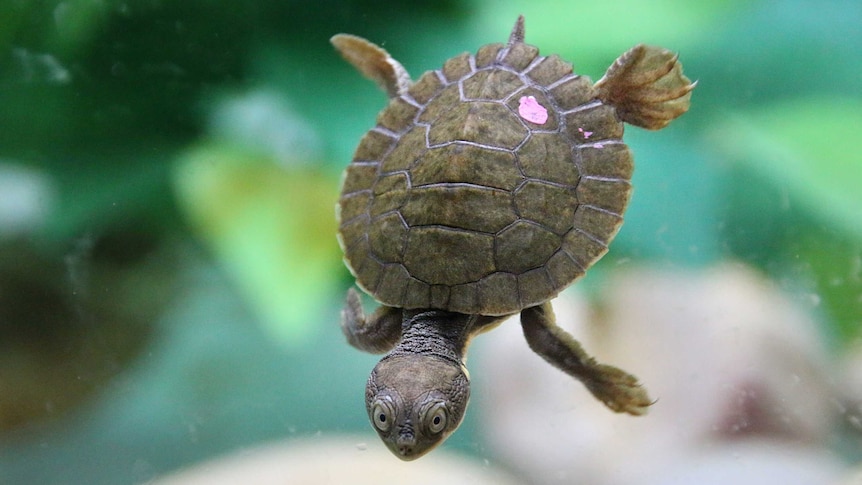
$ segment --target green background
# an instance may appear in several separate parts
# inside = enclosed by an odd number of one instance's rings
[[[636,154],[635,193],[624,225],[609,254],[580,285],[589,291],[616,262],[654,262],[672,267],[702,267],[724,260],[740,260],[757,268],[810,308],[822,324],[822,336],[838,354],[859,336],[862,311],[862,159],[858,146],[862,123],[862,2],[848,1],[562,1],[411,1],[0,0],[0,413],[0,483],[135,484],[181,466],[261,441],[338,432],[369,432],[361,397],[367,373],[377,359],[346,346],[337,325],[343,294],[352,283],[335,240],[334,208],[341,171],[387,99],[334,52],[327,39],[337,32],[356,33],[384,46],[416,77],[458,53],[505,40],[518,13],[526,16],[526,41],[573,62],[577,71],[597,79],[618,55],[636,43],[658,44],[679,52],[688,77],[698,80],[690,112],[659,133],[627,127],[626,139]],[[491,460],[476,432],[475,409],[446,447]]]

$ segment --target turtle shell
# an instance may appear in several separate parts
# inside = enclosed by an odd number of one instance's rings
[[[540,57],[535,46],[519,43],[484,45],[475,56],[465,53],[446,61],[441,69],[424,73],[407,91],[393,97],[377,119],[377,125],[363,137],[346,171],[339,203],[339,240],[348,266],[361,287],[385,305],[410,309],[431,308],[470,314],[503,315],[514,313],[552,298],[579,277],[604,254],[620,226],[631,193],[632,156],[622,140],[623,126],[612,107],[599,100],[590,78],[572,73],[572,66],[555,55]]]

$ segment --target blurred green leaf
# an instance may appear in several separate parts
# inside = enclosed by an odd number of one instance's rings
[[[712,157],[692,141],[691,133],[684,128],[692,119],[693,114],[687,114],[659,133],[636,128],[626,127],[625,139],[634,154],[635,168],[632,180],[633,190],[632,198],[619,234],[610,249],[610,257],[630,257],[642,260],[672,260],[688,264],[703,264],[719,260],[723,255],[718,236],[719,228],[715,220],[722,198],[720,194],[722,175]]]
[[[811,264],[809,269],[818,297],[818,303],[833,322],[834,334],[838,341],[849,344],[862,335],[862,241],[849,239],[844,235],[836,233],[827,229],[809,226],[799,241],[796,257]]]
[[[764,107],[755,112],[739,115],[716,127],[710,137],[719,150],[743,164],[748,164],[791,192],[791,196],[806,205],[807,209],[858,238],[862,238],[862,191],[859,186],[862,179],[862,158],[853,141],[862,129],[862,99],[843,99],[832,97],[812,97],[793,99]]]
[[[858,46],[862,45],[862,3],[857,0],[830,0],[832,1],[754,2],[739,5],[718,21],[713,21],[697,35],[693,50],[681,53],[687,70],[700,80],[701,110],[714,111],[734,109],[751,110],[756,106],[762,107],[796,97],[803,93],[807,96],[858,96],[862,71]]]
[[[205,145],[191,149],[178,159],[173,177],[180,205],[196,230],[231,275],[264,324],[277,336],[299,346],[313,329],[323,308],[330,302],[343,270],[335,237],[336,231],[334,208],[337,184],[333,177],[325,176],[306,166],[286,169],[276,165],[270,158],[262,157],[225,145]]]
[[[158,233],[176,224],[177,216],[169,185],[169,163],[165,154],[151,148],[136,147],[129,143],[118,150],[105,153],[92,151],[88,156],[72,155],[59,159],[33,164],[52,176],[51,180],[56,186],[58,196],[56,202],[50,206],[43,234],[47,241],[61,244],[84,233],[108,231],[119,228],[131,228]],[[124,163],[131,159],[136,163]]]
[[[862,311],[862,234],[862,193],[859,189],[862,178],[862,159],[853,142],[862,128],[862,100],[854,98],[808,96],[774,103],[731,117],[713,127],[709,139],[718,151],[738,164],[737,175],[729,188],[729,232],[724,239],[738,255],[760,266],[793,291],[811,292],[814,303],[828,318],[837,341],[848,342],[859,335]]]
[[[25,0],[18,0],[16,1],[8,1],[0,10],[0,52],[4,52],[8,49],[17,29],[19,24],[24,16],[25,5],[29,2]]]
[[[735,10],[739,2],[727,1],[681,2],[672,0],[645,2],[634,0],[618,0],[573,2],[565,0],[536,0],[529,2],[485,0],[479,3],[479,11],[476,16],[480,31],[487,32],[486,42],[505,42],[510,28],[519,14],[525,15],[526,41],[539,47],[544,55],[555,53],[574,63],[576,72],[599,77],[615,58],[634,45],[640,43],[658,44],[676,50],[688,45],[719,18]]]

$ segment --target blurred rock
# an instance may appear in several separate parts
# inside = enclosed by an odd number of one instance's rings
[[[597,359],[636,374],[657,401],[644,418],[613,414],[589,395],[583,386],[545,363],[528,349],[517,322],[510,322],[481,340],[474,377],[481,401],[486,437],[501,458],[527,475],[532,483],[649,484],[716,483],[753,484],[822,484],[836,481],[844,466],[827,446],[839,412],[830,378],[834,373],[815,322],[765,279],[740,265],[729,265],[698,273],[638,269],[618,273],[601,288],[598,308],[592,309],[570,292],[555,301],[558,322],[572,332]]]
[[[121,372],[148,343],[154,322],[176,291],[175,282],[178,265],[174,248],[165,248],[161,239],[140,230],[127,230],[82,237],[68,247],[53,249],[38,247],[29,240],[0,241],[0,433],[40,420],[58,417],[102,389],[106,382]]]
[[[39,170],[20,164],[10,163],[0,158],[0,243],[34,232],[43,226],[54,204],[57,197],[56,189],[47,174]]]
[[[848,474],[846,478],[836,483],[836,485],[858,485],[862,484],[862,466],[857,466],[854,472]]]
[[[848,352],[842,363],[842,369],[840,387],[842,403],[845,409],[845,419],[849,426],[851,431],[859,440],[860,449],[862,446],[862,342],[857,342],[855,346]]]
[[[440,450],[415,462],[401,462],[382,446],[366,446],[367,441],[377,440],[376,436],[368,435],[359,437],[343,436],[304,439],[265,445],[258,448],[246,450],[210,461],[148,483],[152,485],[232,485],[236,484],[275,485],[295,485],[300,484],[317,485],[336,484],[367,485],[408,483],[412,485],[466,484],[481,485],[504,485],[517,483],[509,476],[463,457]]]

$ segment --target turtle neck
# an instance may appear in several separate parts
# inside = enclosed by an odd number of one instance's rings
[[[477,316],[436,310],[414,310],[405,312],[402,324],[402,337],[399,343],[385,358],[405,354],[432,356],[463,366],[463,357],[469,334],[469,330]]]

